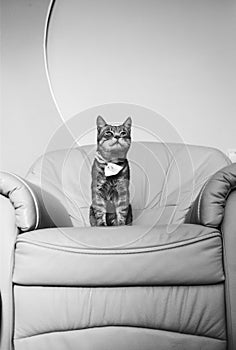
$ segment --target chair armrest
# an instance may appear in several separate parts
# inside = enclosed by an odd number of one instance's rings
[[[236,187],[236,162],[223,168],[214,174],[205,184],[202,188],[196,199],[192,205],[186,217],[186,223],[199,224],[215,228],[219,228],[221,226],[224,216],[226,203],[229,195]]]
[[[219,228],[221,230],[223,242],[223,258],[225,277],[225,288],[226,308],[227,326],[228,350],[232,350],[236,349],[236,264],[236,256],[235,252],[236,242],[236,226],[235,222],[236,218],[236,162],[216,172],[205,184],[193,204],[186,218],[186,222]]]
[[[12,286],[12,279],[14,260],[15,244],[16,240],[19,230],[16,226],[15,221],[15,214],[14,209],[8,198],[0,195],[1,230],[0,241],[0,280],[1,306],[1,316],[0,339],[0,349],[12,349],[13,319],[13,309]]]
[[[226,279],[225,285],[226,307],[227,326],[228,346],[228,350],[232,350],[236,349],[236,288],[236,256],[235,252],[236,244],[236,227],[235,223],[236,211],[236,189],[230,193],[230,194],[226,202],[224,218],[221,227],[223,242],[224,268]]]
[[[3,196],[8,197],[15,210],[15,222],[17,227],[24,232],[37,229],[55,227],[70,227],[72,224],[70,217],[66,209],[58,199],[48,192],[42,189],[38,186],[23,179],[17,175],[5,172],[0,172],[0,192]]]
[[[1,312],[0,317],[1,321],[0,328],[0,349],[12,350],[13,320],[13,307],[12,284],[12,279],[15,251],[15,244],[17,236],[21,231],[26,231],[48,227],[63,226],[72,226],[70,218],[64,206],[53,196],[49,193],[40,189],[39,187],[26,181],[15,175],[3,172],[0,172],[0,207],[1,219],[0,223],[1,227],[0,244],[0,274]]]

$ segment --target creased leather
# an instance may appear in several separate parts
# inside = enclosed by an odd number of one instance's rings
[[[132,144],[129,156],[131,171],[130,191],[134,215],[134,227],[116,228],[109,234],[96,228],[92,231],[88,221],[88,210],[91,203],[91,166],[94,159],[95,147],[90,146],[47,153],[32,166],[25,180],[15,176],[5,177],[0,187],[1,197],[7,208],[7,213],[4,217],[0,253],[2,259],[1,284],[3,311],[1,350],[11,350],[13,325],[21,327],[33,308],[37,322],[29,322],[27,326],[33,336],[14,340],[15,350],[44,350],[51,347],[59,350],[75,349],[92,350],[117,349],[134,350],[153,350],[158,346],[163,350],[171,349],[206,350],[226,350],[224,308],[222,286],[226,283],[227,322],[234,322],[235,308],[229,314],[229,308],[232,303],[234,280],[229,280],[235,272],[231,231],[233,220],[222,229],[226,237],[224,258],[226,282],[222,264],[222,238],[220,229],[183,224],[190,207],[202,187],[214,173],[230,162],[220,151],[204,147],[145,142]],[[201,331],[198,336],[184,333],[173,332],[169,330],[149,329],[138,327],[119,326],[95,327],[86,329],[57,331],[54,327],[67,321],[73,325],[72,313],[68,314],[67,301],[73,309],[70,299],[78,297],[69,291],[93,291],[85,295],[86,303],[78,302],[95,325],[105,312],[106,301],[95,306],[103,312],[92,315],[94,308],[89,308],[100,287],[104,290],[100,298],[108,299],[114,314],[110,313],[108,318],[114,316],[122,325],[122,314],[127,322],[146,319],[156,327],[158,320],[150,316],[153,311],[151,303],[150,312],[142,309],[142,295],[137,297],[138,289],[145,288],[152,301],[154,288],[165,288],[166,297],[155,314],[163,307],[171,311],[171,302],[179,300],[179,312],[171,314],[165,320],[165,312],[159,314],[162,325],[170,323]],[[64,318],[57,317],[54,325],[50,325],[52,332],[37,335],[39,321],[46,329],[50,318],[35,311],[35,303],[47,305],[47,301],[51,294],[46,292],[49,287],[54,297],[50,306],[56,306],[56,310],[65,309]],[[126,294],[117,290],[133,290],[138,300],[137,309],[126,307],[130,314],[118,310]],[[212,303],[203,291],[205,286],[215,288],[214,301],[218,305],[212,317]],[[157,230],[139,240],[142,224]],[[23,286],[15,287],[26,291],[25,296],[12,294],[12,282]],[[29,293],[38,287],[46,293],[43,302],[43,292],[35,300]],[[196,290],[195,297],[191,299],[191,294],[181,294],[181,288]],[[206,312],[195,319],[195,303]],[[66,302],[62,304],[57,289],[63,290]],[[124,245],[125,233],[129,239],[137,239],[134,243]],[[213,334],[220,339],[201,336],[202,333]],[[23,231],[32,230],[20,235],[17,226]],[[86,321],[81,315],[76,320]],[[173,230],[172,224],[176,224],[178,228]],[[228,327],[229,338],[233,334]],[[162,224],[169,229],[163,230]],[[142,311],[142,317],[136,316]],[[235,345],[230,338],[229,343]],[[58,228],[52,226],[67,226]]]
[[[146,227],[135,226],[109,229],[94,228],[90,234],[91,228],[73,228],[40,230],[23,234],[17,239],[15,258],[16,264],[13,279],[15,283],[27,285],[102,286],[163,285],[193,285],[218,283],[224,281],[224,275],[222,267],[222,242],[220,234],[214,229],[204,228],[200,225],[178,225],[175,231],[168,226],[156,227],[149,232]],[[122,245],[122,238],[115,238],[123,235],[123,241],[127,243]],[[129,232],[125,241],[125,233],[128,229]],[[102,242],[106,245],[106,249],[102,249]]]
[[[230,165],[223,168],[214,174],[206,183],[203,187],[198,196],[193,204],[186,221],[191,223],[200,224],[207,226],[216,228],[220,226],[224,217],[225,207],[230,192],[236,188],[236,162]]]
[[[7,196],[15,209],[16,226],[23,232],[40,228],[60,226],[72,226],[70,218],[62,204],[54,196],[36,185],[29,182],[16,175],[5,172],[0,172],[0,194]]]
[[[228,337],[229,341],[228,350],[232,350],[236,349],[236,255],[235,251],[236,245],[236,227],[235,223],[236,207],[236,191],[230,192],[230,194],[226,202],[225,212],[221,228],[224,245],[224,267],[226,278],[225,289],[226,305],[227,327]]]
[[[48,333],[23,339],[14,340],[15,350],[44,350],[48,349],[48,344],[53,344],[54,348],[49,348],[52,350],[79,350],[77,349],[86,350],[157,350],[227,350],[227,345],[225,341],[206,337],[202,337],[185,334],[181,334],[174,332],[131,327],[100,327],[82,330],[62,332]]]
[[[6,350],[4,349],[11,350],[12,348],[12,339],[14,319],[13,318],[13,305],[12,282],[12,278],[14,263],[15,244],[17,236],[19,232],[15,224],[15,216],[14,209],[8,198],[0,195],[0,213],[1,219],[0,242],[0,282],[1,304],[2,302],[1,310],[0,333],[0,350]]]
[[[197,336],[205,336],[221,340],[226,340],[224,298],[224,285],[220,283],[215,285],[191,286],[151,286],[115,287],[101,287],[94,288],[86,287],[39,287],[15,286],[14,290],[15,300],[15,330],[14,335],[15,339],[37,336],[39,334],[77,330],[88,328],[116,326],[124,326],[164,330],[180,333],[191,334]]]
[[[145,224],[150,225],[183,223],[188,210],[204,183],[218,170],[230,163],[223,153],[215,149],[204,147],[180,144],[168,144],[153,142],[133,142],[130,149],[128,158],[130,167],[130,195],[133,212],[133,223],[139,225]],[[72,220],[74,226],[79,227],[90,226],[89,219],[89,209],[91,202],[91,168],[96,152],[96,145],[90,145],[69,149],[49,152],[35,162],[26,176],[27,180],[41,187],[46,191],[52,193],[66,208]]]

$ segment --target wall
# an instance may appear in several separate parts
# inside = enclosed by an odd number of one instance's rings
[[[236,112],[235,96],[236,88],[236,54],[235,37],[236,23],[235,19],[236,5],[234,0],[147,0],[98,0],[72,0],[68,1],[56,0],[49,29],[49,45],[48,49],[50,73],[52,85],[63,119],[67,122],[73,115],[79,115],[80,125],[84,130],[94,127],[94,118],[85,118],[81,111],[93,107],[94,117],[99,110],[95,105],[123,102],[144,106],[161,114],[176,132],[169,135],[170,141],[174,141],[179,137],[188,143],[215,146],[225,151],[229,148],[235,148]],[[49,1],[4,0],[2,6],[4,14],[2,46],[4,50],[2,66],[4,86],[2,94],[4,103],[2,141],[4,145],[2,160],[3,168],[23,174],[36,156],[43,152],[54,136],[56,130],[62,122],[50,95],[43,64],[42,43],[45,16]],[[62,139],[51,143],[52,147],[64,146],[69,142],[64,129]],[[91,132],[91,141],[95,137]]]
[[[93,106],[111,102],[124,102],[142,105],[150,108],[164,116],[174,126],[185,142],[214,146],[225,150],[230,147],[235,147],[236,111],[235,97],[236,85],[235,2],[227,0],[164,0],[131,0],[127,1],[101,0],[97,2],[93,0],[82,1],[72,0],[68,2],[57,0],[54,8],[49,35],[49,64],[52,83],[62,115],[66,120],[80,111]]]
[[[32,1],[28,0],[2,0],[1,5],[1,117],[1,169],[24,175],[32,163],[44,150],[55,129],[59,126],[61,122],[51,97],[44,68],[43,51],[43,39],[44,25],[47,9],[49,4],[49,0]]]

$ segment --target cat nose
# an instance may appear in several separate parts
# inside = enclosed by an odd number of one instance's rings
[[[120,135],[114,135],[115,138],[118,139],[120,138]]]

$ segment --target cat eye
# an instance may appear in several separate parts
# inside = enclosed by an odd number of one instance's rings
[[[104,135],[105,137],[109,137],[113,136],[113,133],[109,131],[105,132]]]
[[[121,137],[123,137],[127,136],[127,132],[126,131],[122,131],[120,134]]]

